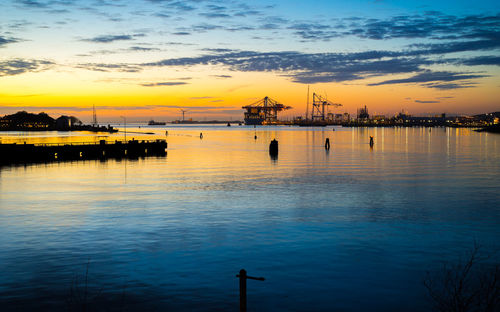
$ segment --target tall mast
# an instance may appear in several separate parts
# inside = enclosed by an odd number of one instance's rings
[[[93,104],[93,125],[96,126],[97,124],[97,119],[96,115],[95,104]]]

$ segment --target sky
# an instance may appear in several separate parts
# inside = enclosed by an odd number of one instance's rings
[[[181,118],[181,109],[187,110],[186,117],[198,120],[228,119],[240,120],[244,117],[242,107],[267,96],[294,108],[281,114],[282,119],[305,115],[308,89],[342,105],[330,112],[355,114],[357,108],[367,105],[370,113],[391,116],[403,109],[413,115],[458,114],[463,115],[500,111],[500,3],[496,1],[416,1],[356,0],[352,1],[322,0],[310,1],[284,0],[264,1],[164,0],[108,1],[94,0],[0,0],[0,116],[18,111],[45,112],[54,117],[64,114],[74,115],[88,123],[95,105],[99,122],[119,122],[124,115],[129,121],[159,120],[167,121]]]

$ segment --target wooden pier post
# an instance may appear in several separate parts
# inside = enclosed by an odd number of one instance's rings
[[[239,278],[239,288],[240,294],[239,292],[240,298],[240,312],[246,312],[247,310],[247,305],[246,286],[246,280],[249,279],[263,281],[266,279],[262,277],[252,277],[247,275],[246,270],[242,269],[241,269],[238,275],[235,276]]]
[[[370,143],[369,141],[370,147],[373,147],[374,143],[374,139],[373,136],[370,136]]]
[[[326,138],[325,145],[325,149],[328,150],[330,149],[330,143],[329,138]]]

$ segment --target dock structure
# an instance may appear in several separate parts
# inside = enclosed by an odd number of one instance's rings
[[[165,156],[168,144],[165,140],[139,141],[137,140],[108,142],[102,140],[98,143],[44,144],[18,144],[14,143],[8,144],[0,144],[0,165],[53,162],[64,161],[89,160],[105,160],[110,158],[119,159],[125,158],[134,159],[149,156]]]

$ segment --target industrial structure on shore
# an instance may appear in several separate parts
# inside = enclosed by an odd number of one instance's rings
[[[339,103],[334,103],[330,101],[318,94],[313,93],[313,99],[312,103],[310,119],[308,114],[309,110],[309,89],[308,91],[306,111],[306,118],[304,119],[299,118],[295,120],[293,124],[301,126],[324,126],[328,125],[339,124],[338,120],[334,114],[328,112],[328,107],[330,106],[339,107],[343,105]]]
[[[313,93],[312,100],[312,104],[309,117],[309,89],[308,92],[306,114],[305,120],[301,117],[297,118],[292,121],[284,122],[278,120],[278,112],[293,108],[291,106],[287,106],[272,99],[267,96],[260,100],[247,106],[241,107],[247,111],[244,114],[244,120],[246,125],[276,125],[280,124],[306,126],[323,126],[335,124],[339,124],[344,119],[344,115],[334,114],[329,112],[328,109],[331,105],[336,108],[343,106],[339,103],[334,103],[330,101],[318,94]]]
[[[241,107],[247,110],[244,114],[244,120],[246,125],[274,125],[278,124],[278,117],[277,119],[278,112],[292,108],[291,106],[287,106],[276,101],[267,96],[262,99],[256,102],[246,106]]]

